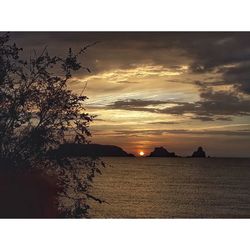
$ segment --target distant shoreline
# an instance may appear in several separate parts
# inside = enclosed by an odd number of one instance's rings
[[[119,157],[142,158],[180,158],[184,159],[193,158],[233,158],[246,159],[250,158],[250,157],[234,156],[206,156],[205,151],[203,157],[190,156],[186,156],[176,155],[174,152],[170,153],[163,147],[154,148],[156,149],[148,155],[139,156],[129,153],[125,151],[120,147],[113,145],[91,144],[79,144],[69,143],[61,145],[58,149],[50,151],[51,156],[59,156],[61,155],[71,157],[87,156],[94,157]],[[198,151],[197,149],[193,154]],[[158,155],[161,153],[162,155]]]

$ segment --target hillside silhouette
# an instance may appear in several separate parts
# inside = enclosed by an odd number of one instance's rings
[[[134,155],[126,152],[121,148],[117,146],[111,145],[91,144],[80,144],[69,143],[61,145],[57,150],[56,150],[50,153],[57,155],[56,156],[78,157],[82,156],[101,157],[134,157]]]

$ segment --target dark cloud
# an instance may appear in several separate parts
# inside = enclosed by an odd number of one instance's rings
[[[155,105],[164,104],[166,103],[166,101],[150,100],[132,99],[128,99],[126,100],[119,100],[114,102],[113,104],[109,105],[110,108],[121,109],[128,109],[132,108],[143,107],[151,105]]]
[[[201,100],[193,103],[188,103],[180,104],[176,106],[160,110],[160,113],[173,114],[181,115],[186,113],[190,113],[196,115],[204,120],[204,119],[210,119],[207,117],[220,116],[239,116],[246,115],[246,116],[250,115],[250,100],[246,100],[241,98],[240,96],[233,92],[227,91],[214,91],[211,89],[206,89],[200,93]]]
[[[250,116],[250,100],[243,99],[241,96],[234,92],[230,91],[214,91],[210,88],[203,88],[200,93],[201,100],[196,102],[191,103],[187,102],[164,101],[148,100],[133,99],[125,100],[121,100],[117,101],[112,104],[107,106],[107,108],[111,109],[120,109],[134,111],[143,111],[163,114],[182,115],[186,114],[190,114],[194,115],[193,119],[198,119],[202,121],[211,121],[215,119],[220,120],[231,120],[231,116]],[[161,108],[154,108],[148,106],[152,105],[158,105],[160,104],[173,104],[173,107]],[[225,117],[230,115],[230,118]]]
[[[222,116],[212,116],[214,117],[210,116],[196,116],[194,117],[190,117],[195,120],[208,121],[213,121],[217,120],[218,121],[232,121],[232,117]]]
[[[222,69],[221,71],[223,74],[224,83],[230,84],[234,84],[235,88],[244,93],[249,94],[250,94],[250,62],[246,62],[248,63],[242,63],[233,67]]]
[[[213,91],[213,90],[209,88],[202,91],[201,90],[200,97],[203,99],[197,103],[200,105],[198,110],[197,113],[201,113],[205,112],[208,115],[250,115],[250,100],[244,99],[239,95],[236,93],[232,91]]]
[[[169,102],[164,101],[150,100],[132,99],[127,99],[125,100],[118,100],[111,104],[106,106],[107,109],[116,109],[132,111],[143,111],[157,113],[159,109],[150,107],[148,106],[155,105],[165,104]]]
[[[192,73],[197,73],[201,74],[207,72],[218,72],[222,73],[222,79],[218,81],[209,83],[207,84],[215,85],[230,84],[236,87],[241,93],[250,94],[250,32],[246,33],[208,33],[200,35],[196,34],[194,37],[193,41],[185,41],[185,44],[180,45],[189,55],[193,59],[193,63],[189,66]]]
[[[193,117],[191,118],[195,120],[208,121],[214,121],[215,119],[209,116],[195,116],[197,117]]]
[[[189,64],[191,73],[218,72],[223,72],[221,81],[214,82],[214,85],[228,83],[237,86],[238,90],[250,95],[249,73],[250,57],[250,32],[242,32],[173,32],[12,32],[11,36],[19,45],[29,52],[35,49],[42,50],[46,45],[52,54],[65,54],[68,48],[78,49],[84,44],[88,44],[96,41],[100,42],[90,49],[83,59],[82,63],[90,68],[95,75],[99,72],[116,68],[123,69],[133,68],[135,65],[147,63],[166,66],[171,69],[178,70],[181,64]],[[224,68],[225,65],[237,65],[233,68]]]
[[[191,67],[193,72],[202,73],[202,72],[216,70],[216,68],[223,65],[232,64],[243,62],[246,62],[250,60],[250,47],[249,43],[250,39],[250,33],[202,33],[201,35],[197,34],[194,36],[192,41],[187,41],[187,43],[183,43],[183,47],[193,56],[195,60]]]

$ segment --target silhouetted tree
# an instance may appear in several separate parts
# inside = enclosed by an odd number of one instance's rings
[[[103,164],[99,159],[92,160],[85,158],[72,159],[51,154],[51,150],[56,149],[59,145],[73,140],[76,143],[88,143],[87,137],[91,135],[88,129],[89,124],[94,117],[85,112],[84,106],[84,102],[87,97],[81,94],[77,95],[67,88],[67,84],[74,72],[82,69],[91,72],[88,68],[81,65],[78,60],[86,51],[90,45],[83,47],[79,52],[75,53],[70,49],[65,57],[51,56],[45,48],[39,55],[34,51],[34,55],[27,60],[23,59],[22,49],[10,43],[9,33],[0,37],[0,165],[2,169],[9,170],[27,170],[35,168],[50,174],[56,174],[57,178],[57,182],[61,189],[59,196],[58,203],[62,216],[69,217],[86,217],[88,214],[88,199],[93,199],[102,203],[102,201],[91,195],[89,191],[93,178],[97,172],[100,173],[99,167]]]

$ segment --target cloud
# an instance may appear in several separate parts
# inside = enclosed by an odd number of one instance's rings
[[[202,33],[201,35],[197,34],[193,36],[193,41],[185,41],[185,43],[178,45],[185,50],[193,60],[193,61],[189,67],[191,73],[202,74],[209,72],[214,74],[219,73],[222,75],[220,80],[208,83],[216,86],[224,84],[229,84],[235,87],[239,91],[246,94],[250,94],[250,45],[250,33]]]
[[[244,99],[235,92],[227,91],[214,91],[211,89],[204,89],[200,94],[201,100],[193,103],[187,103],[179,104],[176,106],[160,110],[160,113],[173,114],[180,115],[188,113],[191,114],[196,115],[197,118],[201,117],[201,120],[208,120],[214,116],[244,116],[242,115],[249,116],[250,114],[250,100]]]
[[[250,116],[250,100],[244,99],[236,93],[231,91],[214,91],[210,88],[203,88],[200,93],[201,100],[194,102],[181,102],[169,100],[164,101],[154,100],[129,99],[116,101],[111,104],[106,106],[106,108],[111,109],[117,109],[133,111],[140,111],[156,113],[161,114],[182,115],[186,114],[193,115],[192,119],[198,119],[202,121],[223,120],[231,120],[231,116]],[[156,105],[163,105],[162,104],[169,105],[168,107],[162,108],[157,107]],[[230,118],[226,117],[230,115]]]
[[[225,117],[221,116],[223,117],[217,117],[216,120],[225,121],[232,121],[232,117]]]
[[[167,32],[96,32],[20,32],[12,32],[11,37],[22,47],[29,53],[35,49],[42,50],[46,45],[52,54],[64,55],[69,47],[76,50],[85,45],[99,40],[99,43],[93,47],[89,48],[88,52],[82,59],[82,64],[87,66],[93,71],[92,75],[89,75],[84,72],[77,72],[78,75],[86,77],[108,77],[119,82],[124,82],[129,81],[127,71],[131,76],[156,76],[158,73],[163,75],[174,74],[179,74],[183,72],[183,65],[187,66],[191,74],[196,74],[201,75],[207,72],[221,72],[221,79],[212,84],[218,85],[227,83],[233,85],[240,91],[250,95],[249,73],[250,57],[250,33],[242,32],[201,32],[197,33],[189,32],[181,32],[177,33]],[[147,65],[144,74],[138,75],[138,71],[135,70],[135,65]],[[113,72],[118,71],[113,76],[107,75],[111,71]],[[227,67],[234,64],[232,69]]]
[[[109,108],[120,109],[131,109],[140,107],[144,107],[152,105],[166,104],[166,101],[150,100],[132,99],[128,99],[126,100],[120,100],[116,101],[112,104],[108,106]]]
[[[208,116],[196,116],[191,118],[195,120],[208,121],[212,121],[216,120],[212,117]]]
[[[232,121],[232,117],[222,116],[217,116],[213,117],[209,116],[197,116],[193,117],[190,117],[195,120],[208,121],[216,121],[214,120],[221,121]]]
[[[197,34],[192,37],[192,41],[186,41],[181,44],[190,55],[194,57],[194,61],[191,68],[193,72],[198,73],[202,73],[207,71],[211,71],[215,70],[219,67],[225,65],[238,63],[242,62],[246,62],[250,60],[250,47],[249,43],[250,39],[250,33],[222,33],[207,33]]]
[[[210,135],[214,136],[218,135],[231,136],[250,136],[250,129],[236,130],[195,130],[179,129],[175,129],[173,130],[132,130],[134,131],[128,130],[117,130],[115,131],[117,134],[126,136],[131,135],[131,136],[135,135],[139,136],[140,135],[153,135],[153,136],[157,135],[157,136],[169,134],[176,134],[195,135],[203,135],[205,136]]]
[[[133,80],[135,79],[140,80],[147,78],[158,77],[156,78],[171,76],[178,76],[180,75],[187,70],[187,66],[183,65],[178,67],[176,67],[173,69],[170,67],[166,67],[162,65],[146,64],[133,64],[135,65],[131,65],[131,68],[127,68],[123,69],[124,68],[108,70],[85,78],[86,81],[93,80],[97,80],[99,79],[113,83],[137,83],[137,81]],[[134,79],[131,81],[130,79]]]
[[[246,94],[250,94],[250,61],[248,62],[239,64],[232,67],[222,69],[221,71],[223,74],[224,83],[233,84],[237,90],[238,90]]]
[[[156,124],[162,125],[166,125],[179,124],[179,122],[171,121],[161,121],[157,122],[151,122],[147,124],[155,124],[158,125]]]

